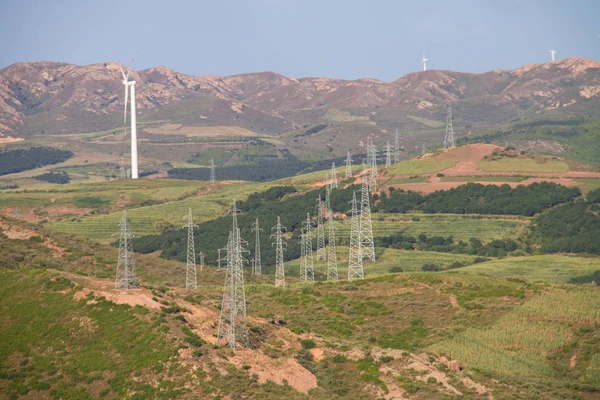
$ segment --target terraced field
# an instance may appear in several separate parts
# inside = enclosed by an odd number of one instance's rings
[[[490,161],[481,160],[477,164],[480,170],[486,172],[503,172],[526,173],[563,173],[569,171],[569,165],[567,162],[555,160],[545,160],[545,162],[540,162],[533,159],[524,159],[507,158],[503,159]]]
[[[415,175],[438,172],[455,165],[458,161],[454,160],[428,159],[414,159],[412,160],[407,160],[399,162],[393,165],[385,171],[385,176],[394,176]]]

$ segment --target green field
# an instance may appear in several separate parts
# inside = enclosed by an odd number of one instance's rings
[[[385,185],[404,184],[416,183],[429,182],[431,178],[427,177],[416,177],[412,178],[394,178],[389,180],[385,182]]]
[[[521,176],[500,176],[496,177],[492,176],[460,176],[456,177],[442,177],[440,182],[521,182],[527,179],[529,177]]]
[[[488,161],[482,160],[477,163],[480,170],[486,172],[503,172],[526,173],[563,173],[569,171],[569,164],[563,161],[549,160],[542,162],[538,162],[537,160],[529,159],[515,159],[505,158],[500,160]]]
[[[396,163],[386,170],[385,176],[392,176],[415,175],[430,173],[441,171],[454,165],[458,162],[454,160],[444,160],[422,159],[415,159],[411,160],[407,160]]]
[[[526,257],[513,257],[494,260],[461,268],[456,271],[474,274],[479,274],[497,277],[522,279],[530,281],[539,281],[553,283],[565,283],[575,277],[588,275],[600,269],[600,260],[596,257],[590,257],[559,255],[537,255]]]
[[[594,190],[595,189],[600,188],[600,179],[596,178],[579,178],[575,180],[579,183],[576,185],[584,191]]]

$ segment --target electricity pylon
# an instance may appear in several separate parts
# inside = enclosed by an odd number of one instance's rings
[[[187,224],[182,227],[188,229],[187,244],[187,252],[186,275],[186,288],[197,288],[196,258],[195,254],[194,233],[194,229],[199,227],[193,223],[192,213],[192,209],[189,208],[187,216]]]
[[[139,288],[139,282],[136,275],[136,271],[131,239],[134,235],[129,231],[126,211],[124,211],[123,216],[120,222],[120,234],[118,258],[115,287],[124,289]]]
[[[301,236],[301,245],[303,249],[300,254],[304,255],[301,257],[300,278],[302,280],[310,281],[314,281],[314,261],[312,247],[312,230],[311,232],[312,223],[309,212],[307,214],[307,220],[303,223],[305,227]]]
[[[366,258],[375,261],[375,257],[373,237],[369,193],[368,186],[365,178],[362,183],[361,190],[360,219],[360,252],[362,259]]]
[[[328,235],[327,258],[327,280],[338,281],[338,270],[336,249],[335,230],[335,221],[332,213],[328,213]]]
[[[371,150],[370,155],[371,153],[370,167],[371,165],[370,177],[368,185],[369,185],[369,190],[372,192],[376,192],[377,188],[377,178],[378,174],[377,163],[377,153],[376,148],[375,146],[371,144]]]
[[[326,190],[325,203],[326,213],[332,213],[331,204],[331,188],[328,184],[328,186],[326,186]]]
[[[122,154],[120,161],[120,168],[119,166],[120,173],[120,177],[121,179],[125,179],[126,177],[126,171],[124,157]]]
[[[395,137],[394,150],[394,163],[398,163],[400,160],[400,143],[398,129],[396,129]]]
[[[261,259],[260,248],[260,231],[263,231],[259,227],[259,221],[257,217],[252,230],[256,232],[255,243],[255,247],[253,267],[253,273],[256,275],[261,275],[262,273]]]
[[[241,239],[240,232],[237,221],[237,215],[240,211],[236,207],[235,200],[230,211],[233,217],[233,224],[229,242],[227,248],[227,265],[222,304],[217,337],[217,345],[228,343],[231,348],[235,351],[238,342],[242,342],[248,348],[248,331],[246,323],[246,307],[243,272],[243,265],[245,261],[243,254],[249,252],[242,247],[245,242]]]
[[[283,255],[283,235],[286,229],[280,222],[280,218],[278,215],[277,220],[277,224],[271,229],[275,232],[270,236],[276,240],[272,244],[276,246],[276,257],[275,280],[275,287],[286,287],[285,273]]]
[[[320,194],[317,200],[317,257],[316,255],[317,260],[326,260],[325,238],[323,222],[323,209]]]
[[[335,162],[332,162],[332,166],[330,175],[331,183],[332,188],[338,188],[337,176],[336,171]]]
[[[351,178],[352,176],[352,159],[350,149],[347,153],[347,157],[345,163],[345,179]]]
[[[356,192],[353,192],[353,198],[351,202],[351,228],[349,248],[348,280],[357,279],[364,279],[363,260],[361,253],[360,228],[360,217],[358,213],[357,207]]]
[[[391,165],[391,148],[389,140],[388,139],[386,146],[386,163],[385,167],[386,169],[390,167]]]
[[[210,181],[211,183],[215,183],[216,179],[215,172],[215,167],[216,167],[214,163],[214,158],[211,158],[210,173]]]
[[[446,127],[446,129],[444,141],[444,149],[447,149],[455,146],[455,140],[452,122],[453,117],[452,116],[452,111],[451,106],[448,102],[447,106]]]

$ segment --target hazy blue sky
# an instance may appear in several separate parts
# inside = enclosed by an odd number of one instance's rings
[[[133,52],[138,52],[135,69],[164,65],[181,72],[196,75],[212,74],[225,75],[248,72],[273,71],[293,77],[322,76],[351,79],[370,77],[390,81],[420,68],[421,52],[426,51],[429,69],[446,69],[468,72],[480,72],[496,69],[510,69],[529,63],[548,61],[548,48],[556,47],[558,58],[579,57],[600,59],[600,0],[550,0],[358,1],[268,0],[246,1],[62,0],[3,0],[0,5],[0,69],[17,61],[49,60],[85,64],[116,60],[129,61]]]

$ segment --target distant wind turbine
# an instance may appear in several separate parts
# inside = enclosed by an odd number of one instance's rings
[[[426,63],[428,60],[425,56],[424,52],[423,54],[421,63],[423,66],[423,71],[426,71],[427,70],[426,65]]]
[[[557,52],[554,48],[551,50],[547,50],[550,52],[551,56],[551,61],[554,62],[555,60],[555,56]]]
[[[138,179],[138,161],[137,142],[136,119],[135,90],[135,80],[129,80],[130,71],[126,74],[121,65],[119,64],[122,73],[125,90],[124,107],[124,123],[126,123],[127,115],[127,111],[128,93],[131,92],[130,118],[131,126],[131,179]],[[134,55],[132,62],[136,60]]]

